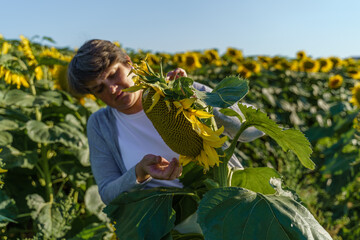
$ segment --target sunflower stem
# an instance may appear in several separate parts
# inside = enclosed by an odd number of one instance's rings
[[[229,174],[228,162],[233,154],[234,151],[237,144],[237,141],[240,136],[244,130],[249,126],[246,123],[242,124],[236,135],[232,141],[230,145],[225,151],[225,156],[221,158],[221,162],[218,167],[214,167],[214,180],[218,182],[220,187],[226,187],[231,186],[231,180],[232,174]]]
[[[214,167],[214,180],[219,183],[219,187],[228,187],[228,168],[226,163],[225,162],[221,162],[218,167]]]

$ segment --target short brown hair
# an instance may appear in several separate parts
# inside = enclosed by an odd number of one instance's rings
[[[69,85],[70,89],[76,93],[81,94],[85,94],[90,92],[87,88],[87,83],[91,81],[95,80],[107,69],[113,64],[118,62],[122,63],[126,63],[130,61],[130,59],[126,53],[124,52],[117,46],[111,42],[106,40],[93,39],[86,42],[82,45],[78,51],[69,64],[67,73]]]

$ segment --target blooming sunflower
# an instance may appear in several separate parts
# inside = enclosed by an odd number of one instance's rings
[[[8,84],[16,84],[18,89],[22,86],[26,87],[27,89],[29,86],[29,84],[24,75],[18,73],[12,72],[8,69],[3,66],[1,66],[0,69],[0,78],[4,77],[5,82]]]
[[[347,73],[351,78],[356,79],[360,79],[360,70],[356,68],[349,68],[347,71]]]
[[[307,58],[307,56],[305,52],[306,51],[301,50],[297,52],[296,55],[297,59],[303,60],[303,59]]]
[[[1,54],[7,54],[9,51],[12,45],[7,42],[4,42],[2,45]]]
[[[306,58],[306,59],[301,60],[299,66],[301,71],[308,72],[318,72],[320,67],[320,66],[319,62],[310,58]]]
[[[352,90],[352,95],[353,93],[351,100],[350,98],[350,103],[351,103],[358,107],[359,109],[360,107],[360,82],[359,82],[357,83],[356,83],[354,87],[350,90]]]
[[[328,84],[330,88],[334,89],[338,88],[342,85],[343,81],[343,77],[342,76],[337,74],[338,75],[331,76],[329,79],[329,80]]]
[[[323,72],[328,72],[332,69],[333,65],[333,62],[328,58],[320,58],[319,60],[318,58],[319,65],[320,63],[320,71]]]
[[[328,58],[332,61],[333,65],[333,68],[337,68],[342,66],[343,64],[342,58],[341,60],[339,57],[334,57],[335,56]]]
[[[219,55],[217,50],[215,49],[204,50],[204,58],[206,63],[209,64],[213,64],[217,66],[221,66],[222,63]]]
[[[216,149],[221,147],[227,139],[226,136],[221,137],[224,128],[214,129],[210,126],[205,124],[206,120],[214,116],[206,110],[207,105],[198,98],[195,90],[192,86],[193,80],[184,76],[173,81],[167,81],[163,75],[156,73],[148,65],[148,71],[144,71],[135,64],[131,73],[136,73],[133,78],[135,85],[122,91],[126,91],[135,92],[133,91],[143,90],[142,103],[145,112],[164,141],[172,150],[180,155],[179,160],[182,165],[186,165],[190,162],[195,162],[203,167],[205,172],[212,166],[219,165],[220,161],[218,153]]]
[[[201,68],[201,63],[200,63],[198,54],[194,52],[187,52],[183,54],[182,57],[183,58],[181,64],[182,67],[189,71],[192,71],[196,69]]]

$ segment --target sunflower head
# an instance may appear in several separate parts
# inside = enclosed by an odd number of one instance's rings
[[[305,72],[318,72],[320,67],[320,65],[318,61],[310,58],[307,58],[300,61],[300,70],[304,71]]]
[[[350,99],[350,103],[351,103],[358,107],[359,109],[360,107],[360,82],[357,82],[353,88],[351,89],[352,93],[352,98]]]
[[[221,148],[227,137],[221,137],[224,128],[217,129],[213,125],[208,125],[206,120],[212,118],[213,116],[206,105],[201,99],[197,97],[197,93],[192,86],[193,82],[192,78],[181,77],[173,81],[167,81],[163,74],[160,66],[161,73],[155,73],[151,68],[147,62],[147,72],[135,65],[130,74],[135,73],[133,80],[135,85],[122,91],[134,91],[143,90],[142,104],[145,112],[164,141],[172,150],[180,155],[179,160],[181,164],[185,165],[190,162],[195,162],[204,167],[204,171],[208,171],[211,166],[219,165],[220,161],[217,149]]]
[[[301,50],[297,52],[296,55],[297,59],[301,59],[300,60],[307,58],[307,56],[305,52],[306,51]]]
[[[318,59],[318,61],[320,65],[320,71],[323,72],[329,72],[333,67],[333,62],[328,58],[322,58]]]
[[[354,79],[360,79],[360,70],[357,68],[352,67],[348,69],[347,72],[347,73],[349,76],[350,77]]]
[[[328,84],[331,89],[335,89],[340,87],[341,86],[343,82],[343,78],[342,76],[337,74],[338,75],[331,76],[329,79],[329,80]]]

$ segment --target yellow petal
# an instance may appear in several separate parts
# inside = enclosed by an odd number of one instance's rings
[[[152,104],[146,112],[147,113],[149,113],[153,108],[159,100],[160,99],[160,95],[157,91],[152,97]]]
[[[194,103],[195,99],[196,98],[186,98],[188,99],[184,99],[180,100],[181,103],[184,108],[185,109],[186,109],[190,108],[193,103]]]
[[[194,110],[194,115],[195,115],[200,118],[209,118],[214,116],[214,115],[209,113],[205,111],[200,110],[196,110],[195,112]]]
[[[186,165],[195,159],[191,158],[193,157],[181,155],[179,157],[179,161],[181,165],[185,166]]]

